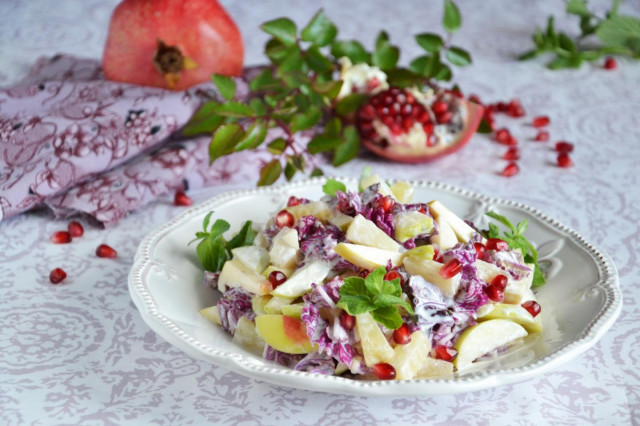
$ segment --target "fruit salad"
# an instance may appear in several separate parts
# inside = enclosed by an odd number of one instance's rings
[[[478,361],[501,353],[527,336],[541,332],[541,309],[531,288],[543,283],[534,246],[522,235],[526,229],[526,220],[515,226],[494,211],[486,214],[508,229],[502,235],[498,226],[492,222],[488,230],[480,230],[462,219],[438,200],[413,201],[413,186],[405,182],[387,183],[375,174],[365,173],[359,182],[359,188],[350,190],[341,182],[329,178],[322,188],[326,195],[319,200],[292,197],[257,232],[249,221],[229,242],[222,236],[230,227],[220,218],[209,228],[211,213],[205,218],[204,229],[195,236],[200,241],[197,251],[205,269],[205,282],[222,294],[216,305],[201,310],[201,314],[227,331],[236,343],[266,359],[299,371],[375,380],[398,380],[451,377],[455,372],[470,368]]]

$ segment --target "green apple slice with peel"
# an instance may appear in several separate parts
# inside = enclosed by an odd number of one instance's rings
[[[378,324],[368,312],[362,314],[356,315],[356,329],[359,336],[366,365],[370,367],[381,362],[387,362],[393,358],[395,353]]]
[[[460,285],[461,274],[459,273],[452,277],[447,279],[442,277],[439,272],[443,265],[444,264],[431,260],[421,260],[417,259],[413,256],[409,256],[404,259],[404,266],[407,272],[411,275],[420,275],[426,280],[435,285],[440,289],[444,296],[450,298],[454,297],[457,292]]]
[[[260,274],[266,269],[269,264],[269,255],[266,249],[253,245],[249,246],[244,246],[235,248],[231,250],[233,257],[240,260],[247,266]]]
[[[431,344],[429,340],[420,330],[416,330],[411,335],[411,339],[409,343],[402,345],[397,345],[394,349],[394,356],[389,362],[396,369],[396,380],[400,380],[413,379],[423,365],[425,359],[428,359],[431,348]]]
[[[296,304],[283,305],[281,309],[283,315],[286,315],[295,318],[301,318],[302,307],[303,308],[304,307],[304,303],[294,303]]]
[[[251,293],[261,295],[269,293],[272,289],[271,283],[264,277],[248,267],[238,259],[232,259],[225,262],[218,279],[218,290],[223,293],[227,287],[241,287]]]
[[[311,290],[311,283],[321,284],[327,276],[331,270],[331,266],[326,261],[314,261],[300,268],[296,271],[283,283],[274,289],[271,294],[275,296],[294,299],[305,294]]]
[[[299,250],[298,231],[292,228],[284,228],[273,238],[271,248],[269,251],[270,263],[280,268],[288,269],[292,269],[296,267]]]
[[[455,342],[454,347],[458,352],[453,362],[458,370],[462,370],[469,367],[475,360],[500,348],[514,344],[517,340],[527,336],[527,332],[525,328],[518,324],[512,321],[501,319],[494,319],[479,323],[466,329],[461,334]]]
[[[244,316],[239,318],[233,337],[232,342],[240,345],[256,355],[262,355],[264,349],[265,343],[256,330],[255,323]]]
[[[255,321],[257,332],[268,345],[279,351],[291,354],[303,354],[311,352],[315,350],[315,346],[310,341],[306,331],[306,326],[301,320],[284,315],[274,314],[264,314],[255,317]]]
[[[277,296],[273,296],[264,306],[264,312],[268,314],[278,314],[282,313],[282,307],[289,305],[293,302],[294,298],[289,298]]]
[[[391,261],[392,266],[396,267],[401,265],[403,256],[400,252],[389,251],[363,245],[344,243],[339,243],[334,248],[336,253],[350,262],[365,269],[372,270],[380,266],[386,267],[388,262]]]
[[[454,232],[460,242],[468,242],[473,234],[478,232],[440,202],[436,200],[432,200],[428,205],[431,213],[438,222],[447,222]]]
[[[385,250],[396,251],[400,250],[400,245],[390,237],[373,222],[358,214],[353,219],[346,232],[346,239],[350,242],[377,248]]]
[[[530,333],[537,333],[542,330],[541,325],[527,310],[520,305],[516,304],[500,303],[488,303],[480,308],[477,313],[479,321],[483,321],[497,319],[502,319],[512,321],[521,325]]]

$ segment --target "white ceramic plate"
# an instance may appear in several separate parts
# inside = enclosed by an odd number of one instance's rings
[[[611,326],[619,314],[622,306],[617,272],[610,256],[591,244],[575,231],[535,209],[519,203],[489,197],[440,183],[414,181],[416,202],[437,199],[464,218],[472,221],[482,228],[487,226],[485,211],[492,208],[515,222],[528,217],[530,225],[526,234],[538,246],[542,267],[547,271],[548,283],[536,293],[543,308],[544,333],[519,347],[491,360],[480,363],[473,369],[446,380],[365,381],[293,371],[261,359],[233,343],[227,333],[201,316],[198,310],[214,304],[220,295],[202,284],[202,271],[195,253],[195,245],[187,246],[197,230],[201,230],[203,217],[211,210],[215,211],[213,218],[223,218],[231,224],[231,232],[237,231],[246,219],[261,225],[284,204],[291,194],[317,200],[321,196],[324,179],[317,178],[280,186],[226,193],[194,207],[148,235],[139,246],[129,278],[130,293],[144,320],[156,333],[191,356],[229,369],[241,374],[275,384],[318,391],[360,395],[429,395],[466,392],[525,380],[549,371],[570,360],[594,345]],[[356,189],[356,180],[339,178],[351,189]]]

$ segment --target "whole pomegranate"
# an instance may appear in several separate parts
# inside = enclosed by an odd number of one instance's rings
[[[216,0],[124,0],[117,6],[112,15],[102,62],[104,74],[107,79],[142,85],[180,90],[210,79],[212,73],[238,75],[242,72],[244,51],[241,36],[234,22]]]

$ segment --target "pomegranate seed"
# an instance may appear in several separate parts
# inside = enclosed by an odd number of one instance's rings
[[[477,95],[473,94],[470,94],[468,98],[469,101],[475,103],[479,105],[483,105],[482,101],[481,100]]]
[[[189,206],[193,204],[193,200],[187,195],[182,191],[178,191],[175,193],[174,200],[174,205],[179,206]]]
[[[440,268],[439,273],[442,278],[447,279],[451,278],[461,272],[462,268],[462,264],[459,260],[454,258],[450,260],[444,265]]]
[[[51,235],[50,240],[52,243],[57,244],[66,244],[71,242],[72,238],[71,233],[67,231],[56,231]]]
[[[443,256],[441,252],[440,252],[438,248],[434,247],[434,251],[433,260],[437,262],[442,263],[443,261]]]
[[[491,282],[491,286],[495,286],[501,290],[503,290],[507,287],[508,280],[507,276],[503,275],[504,274],[500,274],[493,278]]]
[[[515,99],[508,104],[507,110],[506,112],[508,116],[517,118],[525,115],[525,112],[519,100]]]
[[[538,128],[547,126],[550,122],[550,118],[547,116],[539,116],[534,118],[532,122],[532,126]]]
[[[363,269],[359,271],[358,276],[362,278],[366,278],[370,273],[370,271],[366,269]]]
[[[507,103],[503,102],[499,102],[495,104],[495,109],[499,112],[507,112],[508,108],[509,107]]]
[[[457,354],[457,351],[444,345],[437,345],[435,348],[436,358],[439,359],[450,362],[454,359]]]
[[[502,157],[503,159],[508,160],[517,160],[520,158],[519,153],[519,151],[517,147],[510,147],[505,153]]]
[[[509,130],[505,128],[501,128],[495,132],[495,136],[494,137],[497,142],[503,144],[507,145],[511,136]]]
[[[574,147],[575,146],[571,143],[563,141],[560,141],[556,143],[555,147],[556,151],[561,152],[565,152],[569,153],[573,151]]]
[[[563,168],[567,168],[572,166],[573,164],[568,152],[560,152],[558,155],[557,159],[557,163],[559,167]]]
[[[509,246],[507,242],[501,239],[497,238],[490,238],[487,240],[486,247],[487,249],[492,250],[501,251],[505,251],[509,249]]]
[[[339,322],[342,327],[346,330],[352,330],[355,326],[355,317],[349,314],[345,311],[344,312],[343,310],[339,316]]]
[[[287,279],[286,275],[282,272],[277,270],[274,270],[269,274],[268,279],[272,285],[273,290],[274,289],[286,281]]]
[[[449,108],[447,103],[443,102],[444,101],[436,100],[431,106],[431,107],[433,111],[436,115],[441,114],[448,111]]]
[[[511,135],[509,135],[509,137],[507,141],[506,145],[510,146],[514,146],[518,145],[518,140],[514,137]]]
[[[541,311],[541,307],[540,305],[537,301],[531,300],[524,302],[521,306],[527,310],[533,317],[536,317]]]
[[[485,253],[486,249],[485,245],[479,242],[475,242],[474,245],[474,247],[479,257],[483,255]]]
[[[294,225],[295,220],[293,215],[289,212],[285,210],[282,210],[276,215],[275,220],[276,225],[278,228],[291,227]]]
[[[613,70],[617,68],[617,61],[612,57],[607,57],[604,63],[603,68],[609,70]]]
[[[288,200],[287,205],[289,207],[293,206],[300,205],[302,201],[300,198],[294,196],[290,196]]]
[[[539,131],[534,139],[536,141],[540,142],[544,142],[548,141],[550,136],[548,131]]]
[[[395,204],[395,201],[389,196],[385,196],[377,199],[374,203],[374,207],[382,209],[384,212],[389,213]]]
[[[450,111],[446,111],[442,113],[437,115],[436,118],[439,124],[448,124],[451,120],[453,116],[453,115]]]
[[[391,380],[395,379],[396,375],[396,370],[391,364],[387,363],[378,363],[372,366],[372,371],[377,377],[382,380]]]
[[[502,302],[504,299],[504,293],[502,289],[495,285],[490,285],[485,289],[485,293],[488,297],[491,300],[495,302]]]
[[[402,287],[403,283],[403,278],[401,274],[397,271],[396,270],[392,270],[387,272],[384,276],[384,280],[389,281],[391,281],[395,279],[399,279],[400,280],[400,284]]]
[[[80,237],[84,234],[84,230],[82,225],[77,221],[70,221],[68,225],[68,231],[69,233],[73,238]]]
[[[66,272],[63,269],[59,268],[55,268],[50,272],[49,279],[51,283],[56,284],[57,284],[63,281],[67,276]]]
[[[104,258],[116,258],[117,256],[117,251],[108,245],[104,244],[102,244],[97,247],[96,251],[96,255],[99,257]]]
[[[506,177],[510,177],[518,173],[519,169],[518,165],[514,162],[511,162],[507,164],[507,166],[500,173],[501,175]]]
[[[411,340],[411,336],[410,332],[409,327],[406,323],[403,323],[398,329],[394,330],[393,335],[392,333],[392,338],[395,343],[399,345],[403,345],[408,344]]]

